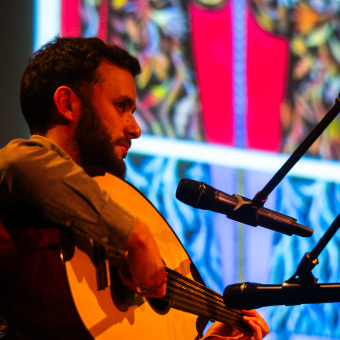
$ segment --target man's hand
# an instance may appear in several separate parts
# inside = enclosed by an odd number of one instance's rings
[[[238,330],[234,327],[230,325],[224,324],[219,322],[215,322],[208,330],[205,336],[200,340],[220,340],[224,339],[235,340],[262,340],[270,331],[270,330],[264,319],[254,310],[248,311],[243,309],[242,313],[244,314],[243,320],[247,322],[250,327],[255,333],[251,336],[245,335]]]
[[[123,249],[127,251],[125,257],[120,263],[118,270],[123,283],[127,285],[132,290],[136,290],[141,295],[151,297],[161,297],[165,295],[166,291],[166,276],[165,267],[158,248],[152,235],[146,224],[141,220],[137,218],[136,224],[132,233],[126,242],[123,246]]]
[[[251,337],[244,337],[240,339],[242,340],[262,340],[270,331],[270,330],[266,322],[259,314],[259,313],[254,310],[242,310],[243,315],[244,314],[243,318],[254,332],[254,335]]]

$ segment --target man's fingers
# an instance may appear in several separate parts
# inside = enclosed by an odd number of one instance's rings
[[[117,267],[119,276],[124,284],[130,287],[132,284],[132,276],[129,270],[129,268],[125,257],[123,257],[118,261],[118,265]],[[135,286],[133,289],[134,289],[137,287]]]
[[[258,325],[253,321],[249,318],[248,317],[244,317],[245,320],[248,320],[248,324],[250,327],[254,332],[254,335],[249,339],[256,340],[262,340],[265,335],[263,333],[262,335],[262,330],[260,326]]]
[[[244,319],[254,331],[255,332],[254,337],[251,338],[255,340],[260,340],[264,338],[270,331],[270,330],[267,324],[263,318],[259,315],[259,313],[254,310],[246,311],[248,310],[241,310],[244,315],[243,317]]]
[[[163,297],[166,293],[166,285],[167,279],[165,271],[165,267],[160,269],[154,276],[150,278],[140,275],[143,279],[138,279],[132,276],[130,272],[126,257],[122,257],[118,263],[118,272],[121,279],[124,284],[131,290],[136,290],[136,293],[141,296],[152,297]]]
[[[158,247],[147,225],[141,220],[137,218],[134,230],[122,248],[127,251],[124,260],[128,268],[130,275],[127,275],[121,268],[119,272],[121,275],[122,281],[131,288],[140,288],[139,293],[146,296],[159,297],[164,296],[167,277],[165,267]]]
[[[161,283],[163,284],[154,287],[146,288],[137,287],[136,290],[136,291],[139,296],[152,297],[157,297],[159,298],[165,296],[166,292],[166,282]]]

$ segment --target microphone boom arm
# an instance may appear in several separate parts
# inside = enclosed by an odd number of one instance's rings
[[[340,213],[334,220],[325,233],[312,250],[311,252],[306,253],[300,262],[295,273],[290,279],[285,282],[291,284],[300,284],[305,286],[310,285],[315,285],[317,281],[314,277],[311,272],[312,270],[319,262],[317,258],[321,252],[326,246],[340,227]]]

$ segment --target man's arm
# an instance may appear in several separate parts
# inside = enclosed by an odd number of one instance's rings
[[[127,251],[125,260],[120,263],[119,269],[119,273],[122,280],[131,290],[137,289],[140,295],[151,297],[161,297],[165,295],[166,291],[166,283],[167,279],[164,265],[158,248],[148,228],[144,222],[139,219],[138,218],[133,232],[124,245],[123,248]]]
[[[5,148],[0,151],[0,204],[23,204],[35,211],[49,221],[62,227],[71,228],[75,231],[85,235],[107,248],[122,248],[127,251],[124,263],[127,270],[120,270],[123,281],[129,286],[134,289],[138,287],[148,296],[159,297],[165,295],[166,280],[165,269],[157,246],[148,228],[145,223],[129,213],[110,198],[105,192],[101,190],[96,182],[86,174],[84,170],[73,162],[61,149],[43,137],[29,140],[18,140],[11,143]]]

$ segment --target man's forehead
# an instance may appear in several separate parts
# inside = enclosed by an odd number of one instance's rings
[[[101,78],[105,80],[109,79],[113,75],[119,76],[120,75],[124,75],[133,78],[133,77],[130,71],[126,68],[121,67],[106,59],[103,59],[97,68],[97,72],[100,74]]]
[[[114,99],[124,101],[131,106],[135,106],[136,92],[136,88],[133,76],[128,70],[120,67],[106,60],[103,60],[97,69],[97,73],[96,80],[94,83],[94,87],[99,87],[107,93],[109,93],[111,97],[114,96]]]

